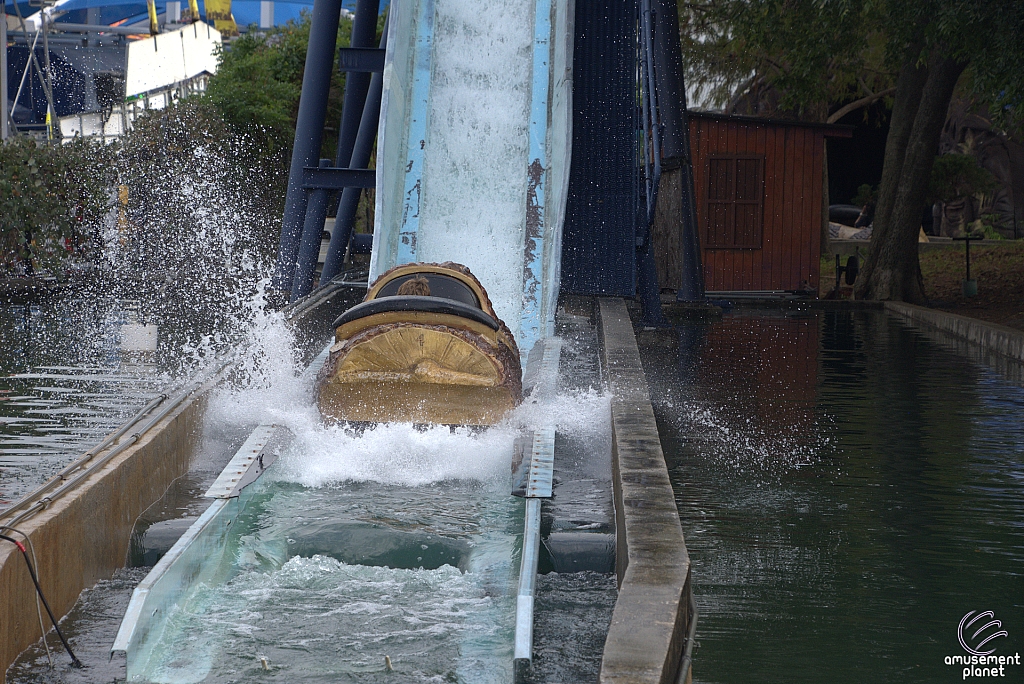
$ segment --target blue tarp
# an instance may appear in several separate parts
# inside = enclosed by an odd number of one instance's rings
[[[57,8],[62,12],[69,12],[72,16],[65,16],[64,20],[73,23],[85,23],[84,17],[78,12],[92,8],[102,8],[99,23],[108,25],[126,20],[130,22],[146,19],[145,3],[138,0],[72,0]],[[274,25],[283,24],[290,20],[298,20],[303,9],[312,10],[313,0],[274,0]],[[240,26],[259,23],[260,15],[260,0],[234,0],[232,4],[232,13]],[[30,16],[36,12],[37,8],[29,6],[27,2],[19,2],[18,6],[23,16]],[[11,15],[16,14],[13,1],[6,1],[5,8]],[[158,13],[163,14],[166,8],[166,0],[156,3]],[[354,10],[355,0],[343,0],[343,6],[347,9]],[[200,14],[205,17],[204,3],[199,0]],[[182,9],[187,8],[187,0],[181,0]]]

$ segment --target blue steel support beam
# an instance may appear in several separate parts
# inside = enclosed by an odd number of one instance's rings
[[[342,191],[336,215],[335,224],[321,276],[320,285],[326,284],[340,272],[347,247],[350,240],[361,193],[361,187],[347,187]],[[383,85],[383,73],[373,73],[363,109],[358,132],[349,162],[350,169],[362,169],[368,166],[379,123]],[[386,24],[380,43],[381,49],[386,48],[388,28]]]
[[[328,192],[323,187],[306,191],[309,193],[301,241],[289,300],[293,302],[309,293],[313,288],[313,284],[328,206]],[[320,159],[319,168],[323,169],[329,167],[332,162],[328,159]]]
[[[302,187],[310,189],[342,190],[346,188],[375,188],[375,169],[351,168],[307,168],[303,170]]]
[[[306,211],[307,195],[301,184],[303,168],[315,165],[319,157],[334,59],[341,4],[341,0],[314,0],[314,5],[295,135],[279,248],[272,285],[279,292],[291,292],[296,263]]]
[[[339,168],[347,165],[352,153],[359,127],[360,121],[371,79],[370,73],[360,72],[347,72],[345,92],[335,164]],[[351,48],[373,48],[379,11],[379,0],[357,0],[350,44]],[[339,63],[339,68],[345,72],[344,67]]]
[[[643,311],[642,321],[645,327],[659,327],[668,326],[661,309],[660,292],[652,245],[651,227],[654,220],[662,168],[661,124],[654,43],[654,11],[651,0],[641,0],[640,35],[641,67],[640,71],[644,130],[643,156],[645,169],[646,210],[638,232],[637,247],[638,291]]]

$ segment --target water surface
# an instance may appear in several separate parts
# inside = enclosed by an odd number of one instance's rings
[[[958,642],[958,625],[966,612],[992,610],[1010,636],[990,642],[999,656],[1024,651],[1024,390],[997,373],[952,352],[950,347],[879,312],[727,315],[722,322],[640,335],[641,348],[693,567],[693,582],[700,612],[694,682],[962,682],[961,667],[945,665],[945,656],[967,655]],[[1007,681],[1024,681],[1024,665],[1006,670]]]

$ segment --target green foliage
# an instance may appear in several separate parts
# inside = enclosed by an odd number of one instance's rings
[[[877,194],[875,189],[869,184],[863,184],[858,187],[857,193],[852,199],[852,204],[863,207],[869,204],[873,204],[877,199]]]
[[[723,107],[738,91],[771,85],[780,97],[776,107],[804,119],[824,120],[827,104],[891,86],[892,75],[881,70],[881,52],[877,31],[876,8],[867,0],[699,0],[680,4],[680,20],[684,57],[689,85],[704,89],[713,103]]]
[[[956,28],[956,35],[961,39],[957,46],[959,56],[970,63],[970,83],[974,96],[987,106],[997,123],[1019,134],[1024,123],[1024,62],[1024,4],[1016,0],[988,0],[977,2],[963,0],[955,3],[944,3],[944,19]]]
[[[109,188],[113,173],[114,148],[79,139],[63,145],[40,145],[30,138],[15,137],[0,145],[0,270],[9,272],[25,265],[24,260],[30,257],[36,265],[52,272],[58,271],[69,255],[90,256],[97,245],[100,227],[112,203]]]
[[[996,214],[985,214],[969,224],[970,234],[979,235],[990,240],[1000,240],[1004,239],[1002,234],[998,231],[998,222],[999,216]]]
[[[929,196],[932,201],[947,203],[990,192],[996,186],[996,180],[990,172],[980,166],[973,154],[944,154],[936,158],[932,168],[929,190]]]
[[[688,84],[701,90],[713,106],[724,106],[744,91],[773,90],[778,101],[765,103],[783,113],[805,119],[823,120],[830,107],[883,91],[895,85],[895,76],[907,55],[926,61],[932,47],[970,65],[967,79],[976,99],[988,106],[996,119],[1007,126],[1024,122],[1024,12],[1024,4],[1016,0],[762,0],[692,0],[680,4],[680,26]]]
[[[226,123],[237,133],[248,137],[252,144],[261,147],[266,158],[276,163],[286,163],[294,137],[294,132],[310,30],[310,15],[304,14],[301,20],[267,30],[258,30],[254,27],[231,43],[230,48],[222,51],[217,74],[211,78],[206,95],[218,110]],[[324,140],[324,154],[332,156],[336,142],[328,132],[336,130],[341,111],[344,76],[335,68],[333,72]],[[349,45],[352,21],[343,18],[339,25],[338,46]]]

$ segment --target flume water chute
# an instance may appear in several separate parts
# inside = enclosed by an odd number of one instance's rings
[[[454,261],[468,266],[490,292],[497,316],[506,322],[524,357],[539,338],[552,334],[559,278],[562,227],[568,179],[571,118],[572,3],[565,0],[402,0],[391,5],[378,144],[374,238],[370,279],[405,263]]]

